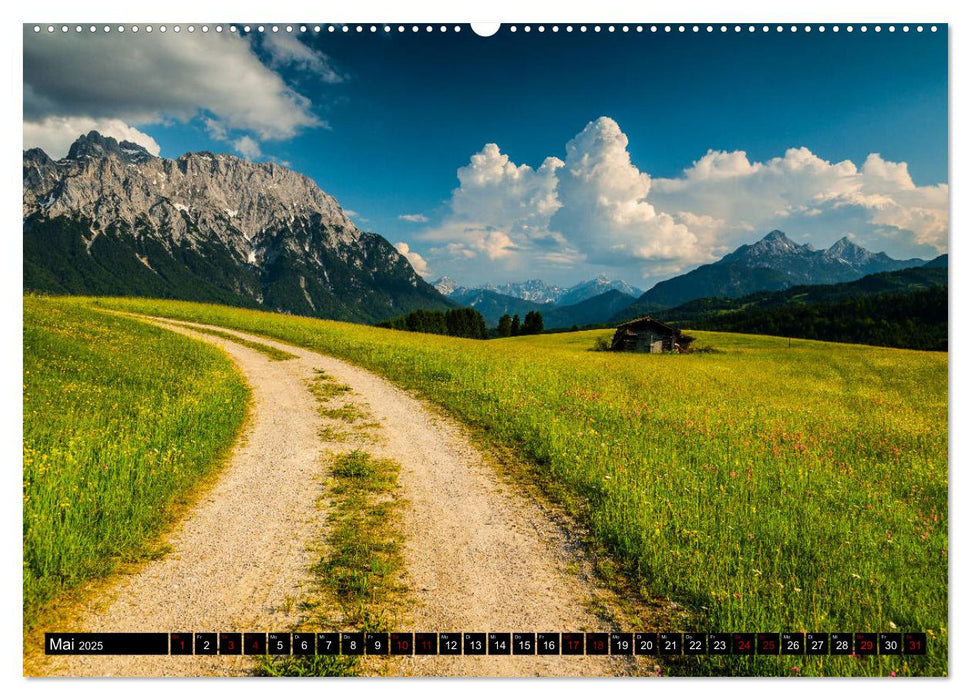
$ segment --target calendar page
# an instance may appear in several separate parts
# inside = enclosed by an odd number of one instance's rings
[[[25,676],[710,677],[948,676],[948,249],[948,23],[755,23],[29,23],[23,24],[23,660]]]

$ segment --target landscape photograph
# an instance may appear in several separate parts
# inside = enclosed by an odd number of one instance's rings
[[[27,677],[904,677],[949,676],[949,198],[948,24],[504,24],[486,33],[467,24],[28,24],[23,25],[22,381],[23,675]]]

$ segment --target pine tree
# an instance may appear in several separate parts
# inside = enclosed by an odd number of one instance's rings
[[[541,313],[538,311],[531,311],[527,313],[522,329],[522,334],[528,335],[543,333],[544,325]]]
[[[518,314],[514,314],[511,324],[511,335],[516,336],[520,335],[522,330],[520,318]]]
[[[512,319],[508,314],[504,314],[499,320],[497,329],[499,337],[509,337],[512,333]]]
[[[473,317],[473,324],[475,332],[474,338],[479,339],[486,339],[488,336],[488,331],[485,320],[481,313],[474,309],[472,309]]]

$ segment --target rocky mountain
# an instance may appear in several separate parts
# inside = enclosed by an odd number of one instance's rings
[[[706,297],[738,298],[755,292],[781,290],[797,285],[832,284],[856,280],[866,275],[923,265],[926,261],[918,259],[896,260],[883,253],[872,253],[844,237],[825,250],[816,250],[810,244],[799,245],[776,229],[754,244],[743,245],[717,262],[702,266],[680,276],[658,283],[639,298],[632,310],[646,313],[677,306],[691,300]]]
[[[637,298],[614,289],[574,304],[537,303],[503,294],[487,289],[470,289],[460,288],[453,292],[450,298],[462,306],[471,306],[481,313],[489,327],[496,327],[500,317],[505,314],[512,316],[518,314],[522,320],[529,311],[539,311],[543,316],[546,329],[570,328],[575,325],[584,326],[603,323],[632,304]]]
[[[447,276],[436,281],[433,286],[451,300],[463,306],[471,306],[481,313],[490,327],[495,327],[503,314],[519,315],[522,320],[529,311],[542,312],[546,328],[565,328],[603,323],[633,303],[642,292],[621,280],[612,280],[602,275],[592,280],[584,281],[567,288],[549,284],[537,279],[516,283],[492,284],[476,288],[463,287]]]
[[[67,157],[56,162],[39,148],[23,152],[24,288],[55,293],[141,295],[230,303],[304,315],[367,322],[393,317],[417,308],[448,308],[454,305],[418,276],[404,257],[382,236],[358,230],[334,198],[321,190],[311,179],[274,163],[254,163],[232,156],[206,152],[188,153],[174,160],[154,157],[139,145],[91,132],[75,141]]]
[[[743,312],[756,314],[761,310],[791,305],[811,305],[839,303],[869,297],[911,294],[948,286],[948,277],[946,262],[941,266],[926,265],[868,275],[851,282],[822,285],[799,285],[776,291],[762,291],[736,298],[716,297],[694,299],[678,306],[663,310],[664,321],[698,329],[700,322],[717,319],[730,313]],[[630,307],[615,316],[612,321],[620,323],[636,316],[637,307]]]
[[[447,276],[443,276],[433,283],[433,287],[443,295],[448,296],[459,290],[465,289],[459,285],[456,281]]]
[[[461,285],[450,277],[444,276],[433,282],[433,286],[442,294],[456,300],[473,297],[477,293],[484,292],[538,304],[547,304],[556,303],[560,297],[566,290],[538,279],[510,283],[496,284],[488,284],[469,287]]]
[[[687,328],[761,334],[928,350],[946,350],[948,346],[948,271],[946,267],[924,265],[888,272],[875,273],[851,282],[823,285],[801,285],[774,292],[760,292],[735,299],[719,298],[698,299],[663,312],[665,321]]]
[[[612,280],[604,275],[599,275],[596,279],[584,281],[570,287],[560,287],[537,279],[501,284],[489,284],[478,287],[465,287],[446,276],[432,283],[438,291],[454,300],[468,299],[473,292],[488,291],[501,295],[539,304],[572,305],[603,294],[608,291],[615,290],[636,298],[644,292],[621,280]]]
[[[557,301],[559,305],[574,305],[604,294],[611,291],[617,291],[622,295],[636,298],[643,294],[643,290],[636,288],[622,280],[612,280],[605,275],[600,275],[594,279],[579,283],[566,290]]]
[[[486,285],[482,288],[501,294],[536,303],[558,303],[565,290],[558,286],[550,284],[538,279],[532,279],[521,282],[517,282],[494,285],[492,284]]]

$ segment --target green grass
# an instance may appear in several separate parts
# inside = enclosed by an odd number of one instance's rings
[[[369,414],[350,401],[344,401],[335,406],[335,401],[339,398],[344,398],[353,391],[349,385],[338,383],[323,370],[315,369],[315,373],[307,382],[311,394],[317,399],[319,415],[332,423],[322,426],[318,431],[318,436],[326,442],[368,441],[372,439],[370,429],[379,427],[379,423],[369,419]]]
[[[392,460],[374,458],[364,451],[356,450],[335,457],[333,464],[329,500],[332,505],[325,553],[313,569],[323,600],[305,601],[306,618],[301,627],[312,629],[353,630],[367,632],[390,632],[394,627],[396,608],[402,592],[398,579],[401,568],[401,542],[395,525],[396,511],[400,504],[393,496],[400,466]],[[257,663],[256,674],[263,676],[351,676],[360,674],[360,656],[263,657]],[[330,602],[336,602],[339,611],[332,610]]]
[[[349,385],[337,383],[323,370],[316,369],[313,377],[309,384],[310,391],[320,403],[326,402],[336,397],[349,393],[352,389]]]
[[[147,324],[91,309],[76,300],[24,297],[23,450],[23,545],[24,627],[29,630],[52,599],[85,581],[111,573],[118,564],[160,554],[152,539],[163,530],[193,486],[217,467],[236,435],[248,405],[248,391],[225,356],[211,346]]]
[[[261,353],[273,361],[284,361],[297,358],[298,356],[275,347],[247,339],[234,334],[208,328],[190,327],[194,331],[207,335],[221,338],[230,341]]]
[[[443,406],[488,439],[513,448],[532,465],[532,477],[566,504],[644,590],[669,597],[692,611],[699,631],[929,631],[929,655],[924,658],[697,658],[669,665],[670,673],[789,675],[795,665],[801,675],[947,674],[948,466],[947,355],[797,340],[789,350],[784,338],[697,332],[698,341],[722,352],[651,356],[591,352],[598,331],[516,338],[485,342],[416,334],[214,306],[114,298],[96,304],[236,328],[345,358],[385,376]]]
[[[319,564],[317,571],[326,587],[336,595],[342,606],[344,620],[350,627],[367,631],[391,631],[386,614],[387,603],[396,590],[395,577],[400,568],[400,542],[391,523],[400,502],[387,496],[396,489],[399,466],[391,460],[376,459],[363,450],[355,450],[336,457],[332,473],[334,481],[331,491],[332,500],[336,505],[330,524],[329,553]]]
[[[276,657],[264,656],[257,659],[256,675],[266,677],[342,677],[358,675],[359,656],[282,656]]]

